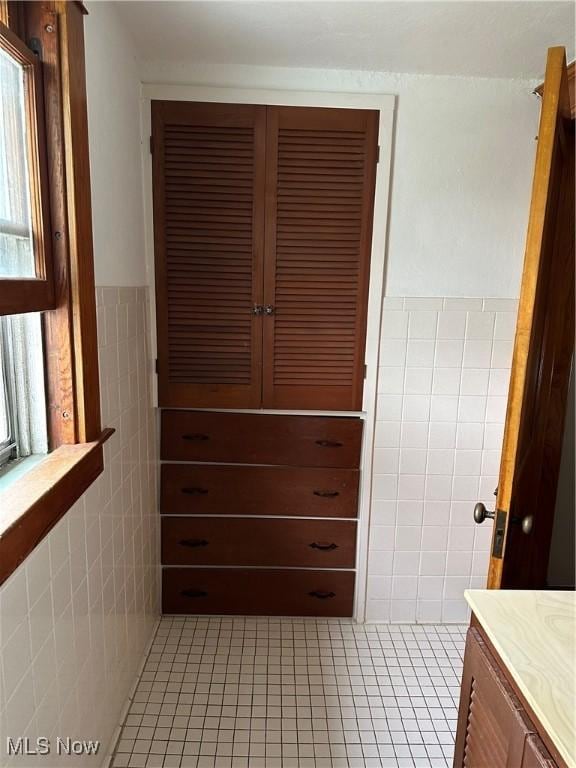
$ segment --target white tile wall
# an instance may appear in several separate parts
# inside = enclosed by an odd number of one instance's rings
[[[103,425],[116,427],[116,433],[105,446],[105,471],[0,589],[0,766],[62,766],[69,763],[64,756],[7,758],[6,736],[38,736],[101,740],[96,758],[69,758],[74,765],[102,765],[111,744],[128,692],[134,682],[143,653],[153,633],[159,611],[158,571],[157,452],[155,417],[150,395],[150,357],[148,347],[148,294],[146,288],[97,288],[97,302]]]
[[[492,510],[495,502],[493,492],[497,483],[517,302],[509,299],[387,298],[384,302],[379,369],[369,553],[367,604],[367,620],[402,622],[459,622],[467,619],[467,609],[462,595],[465,588],[485,584],[492,525],[475,526],[472,516],[474,503],[481,500]]]

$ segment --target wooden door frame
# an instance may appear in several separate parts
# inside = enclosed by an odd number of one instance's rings
[[[377,110],[379,114],[379,161],[377,166],[371,253],[366,338],[365,360],[370,361],[365,376],[362,411],[356,412],[347,411],[340,414],[347,416],[357,415],[364,420],[364,435],[362,452],[357,545],[355,599],[353,617],[357,622],[365,621],[369,531],[372,489],[372,468],[376,411],[376,400],[380,334],[387,255],[387,241],[392,154],[397,96],[388,94],[363,94],[340,92],[319,92],[195,86],[189,85],[143,84],[141,106],[143,189],[145,216],[145,251],[148,274],[154,275],[154,242],[152,220],[152,164],[149,149],[149,138],[151,134],[151,100],[193,101],[283,106],[320,107]],[[154,292],[151,288],[150,303],[151,307],[150,338],[152,356],[156,357],[156,309]],[[336,415],[334,411],[284,411],[274,411],[274,413],[301,413],[309,415]],[[157,382],[154,376],[153,387],[153,403],[157,406]],[[271,412],[264,410],[237,409],[246,412]]]
[[[505,566],[504,562],[512,513],[514,476],[517,469],[517,454],[520,438],[526,386],[532,352],[532,332],[538,294],[538,282],[541,275],[541,258],[549,216],[550,187],[554,165],[556,133],[559,121],[574,122],[567,93],[567,71],[564,47],[555,47],[548,50],[546,77],[553,91],[552,99],[544,100],[540,116],[538,134],[541,142],[555,140],[549,152],[537,150],[533,178],[528,226],[521,283],[520,300],[517,320],[504,435],[502,448],[496,508],[496,517],[493,527],[487,582],[488,589],[497,589],[501,587]],[[502,537],[499,556],[493,555],[497,535]],[[558,92],[565,95],[558,102],[554,95]],[[562,429],[558,439],[562,442],[564,430]]]
[[[570,102],[570,114],[572,119],[576,119],[576,61],[572,61],[567,67],[568,86]],[[534,93],[541,97],[543,96],[544,83],[543,82],[535,88]]]

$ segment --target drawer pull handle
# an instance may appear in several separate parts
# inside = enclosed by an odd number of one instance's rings
[[[182,435],[182,439],[193,442],[200,442],[209,440],[209,436],[205,434],[201,433],[187,433]]]
[[[190,547],[188,548],[204,547],[208,546],[209,542],[203,539],[184,539],[179,542],[180,546]]]
[[[185,487],[181,489],[182,493],[189,495],[206,495],[208,492],[208,490],[200,487]]]
[[[186,589],[181,591],[181,595],[185,597],[194,598],[200,598],[208,596],[208,592],[202,590]]]
[[[337,448],[342,447],[343,444],[341,442],[329,440],[318,440],[317,439],[316,444],[321,447],[333,448]]]
[[[312,592],[308,592],[309,596],[319,599],[330,599],[336,596],[337,595],[333,592],[319,591],[310,591]]]
[[[334,543],[318,542],[314,542],[310,544],[309,543],[309,547],[323,551],[328,551],[333,550],[338,548],[338,545]]]
[[[315,495],[322,498],[334,498],[339,496],[339,492],[334,490],[314,490],[313,493]]]

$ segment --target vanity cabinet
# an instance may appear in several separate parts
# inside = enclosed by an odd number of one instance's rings
[[[467,634],[455,749],[454,768],[553,768],[566,765],[563,761],[557,762],[547,749],[542,738],[542,728],[534,723],[506,674],[504,666],[489,644],[480,627],[474,621]]]

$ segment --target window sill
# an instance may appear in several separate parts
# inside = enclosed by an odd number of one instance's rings
[[[114,430],[106,429],[97,441],[73,445],[63,445],[48,455],[36,466],[10,484],[8,488],[0,493],[0,585],[4,582],[42,540],[56,523],[104,470],[102,444],[113,434]]]
[[[14,466],[9,468],[4,464],[0,470],[0,495],[10,487],[14,483],[45,459],[48,454],[34,454],[24,458],[14,460]],[[2,530],[1,521],[0,523],[0,531]],[[0,514],[1,519],[2,513]]]

